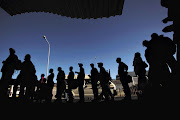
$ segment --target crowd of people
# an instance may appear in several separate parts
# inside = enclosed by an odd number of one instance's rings
[[[176,46],[170,38],[154,33],[151,36],[151,40],[143,40],[143,46],[146,47],[145,53],[145,57],[148,64],[144,61],[143,61],[139,52],[135,53],[134,58],[133,64],[135,73],[138,78],[138,89],[142,93],[138,95],[138,99],[147,100],[151,100],[155,98],[159,99],[164,98],[167,92],[172,92],[169,88],[174,85],[172,81],[177,79],[176,70],[177,72],[177,62],[173,55],[176,53]],[[21,70],[14,84],[13,94],[12,97],[16,99],[16,92],[19,85],[20,85],[20,89],[19,98],[22,100],[34,100],[40,101],[44,100],[47,102],[51,102],[52,98],[52,92],[54,85],[54,76],[53,69],[49,69],[49,74],[46,80],[44,73],[41,75],[41,79],[37,81],[36,71],[35,67],[31,61],[31,57],[28,53],[25,57],[23,62],[19,60],[13,48],[9,49],[10,54],[7,59],[3,61],[3,65],[1,70],[2,76],[0,82],[0,95],[2,99],[7,99],[8,97],[7,91],[11,81],[14,70]],[[74,73],[72,65],[69,68],[69,72],[67,80],[65,80],[65,73],[60,66],[57,68],[58,72],[56,80],[57,80],[56,101],[62,102],[62,96],[65,91],[68,93],[69,102],[73,102],[73,97],[72,90],[78,88],[80,101],[78,102],[82,103],[85,101],[84,94],[84,88],[83,88],[85,76],[85,72],[82,63],[78,63],[80,71]],[[93,63],[90,64],[91,68],[91,72],[89,76],[91,80],[92,89],[94,96],[94,101],[98,101],[104,99],[104,101],[114,101],[114,94],[111,92],[109,82],[111,80],[110,76],[103,66],[103,63],[98,63],[99,71],[95,68]],[[125,95],[124,100],[131,101],[131,92],[128,84],[131,80],[128,75],[128,65],[121,61],[120,56],[115,60],[118,64],[118,75],[120,76],[120,80],[122,84]],[[98,92],[98,80],[102,89],[102,93],[100,95]],[[149,64],[148,80],[146,76],[146,69]],[[77,73],[78,75],[77,79],[74,79],[74,74]],[[66,89],[66,85],[69,87]]]

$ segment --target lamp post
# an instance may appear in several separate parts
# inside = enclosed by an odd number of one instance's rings
[[[97,69],[96,57],[95,55],[95,63]]]
[[[48,72],[49,62],[50,50],[50,44],[46,37],[47,36],[43,36],[44,40],[45,39],[49,46],[48,57],[47,70],[47,74],[46,79],[48,76]]]

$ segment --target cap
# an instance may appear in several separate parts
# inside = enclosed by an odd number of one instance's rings
[[[83,66],[83,64],[82,63],[78,63],[79,66]]]
[[[104,63],[101,62],[97,63],[99,66],[103,66],[103,64]]]
[[[13,52],[14,54],[15,52],[15,50],[13,48],[9,48],[9,51]]]
[[[94,64],[92,63],[89,65],[94,66]]]

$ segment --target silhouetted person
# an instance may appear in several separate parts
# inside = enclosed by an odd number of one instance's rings
[[[93,63],[90,64],[90,65],[92,69],[91,70],[91,75],[88,76],[92,79],[91,80],[92,88],[94,96],[94,97],[95,102],[98,98],[98,87],[97,89],[98,83],[97,85],[98,79],[98,72],[96,68],[95,68]]]
[[[21,66],[21,70],[19,75],[18,78],[18,80],[19,78],[21,82],[20,83],[20,97],[23,97],[24,95],[25,99],[31,99],[29,98],[33,95],[31,94],[34,94],[34,85],[36,81],[36,79],[37,79],[35,74],[36,72],[35,68],[32,62],[31,61],[31,56],[28,54],[27,54],[24,59],[24,61]],[[26,91],[24,90],[26,87]]]
[[[68,85],[68,90],[69,102],[73,102],[73,98],[74,100],[73,96],[72,91],[74,84],[77,84],[73,82],[75,82],[74,77],[73,67],[71,65],[69,69],[70,70],[67,81]]]
[[[165,95],[167,92],[167,87],[170,85],[172,77],[170,70],[169,72],[169,67],[171,70],[173,74],[176,70],[176,61],[173,56],[173,55],[175,52],[175,46],[170,38],[165,37],[156,35],[156,37],[153,36],[154,32],[151,37],[153,38],[148,42],[149,41],[145,41],[144,40],[143,45],[147,47],[146,51],[145,52],[145,56],[150,66],[148,75],[149,81],[151,84],[151,91],[149,96],[154,96],[158,99],[161,99],[166,96]]]
[[[41,74],[41,77],[39,81],[37,81],[36,85],[37,87],[35,95],[36,100],[39,100],[40,98],[40,91],[42,83],[44,83],[44,81],[46,82],[47,81],[45,77],[45,74]],[[44,79],[45,79],[46,80],[44,80]]]
[[[78,63],[78,64],[80,68],[80,72],[76,72],[74,73],[78,73],[78,78],[77,76],[78,82],[78,88],[80,99],[79,103],[80,102],[84,102],[84,87],[83,89],[84,82],[85,74],[84,70],[83,65],[82,63]]]
[[[20,63],[21,63],[20,59],[19,61],[17,55],[15,55],[15,50],[12,48],[9,49],[10,54],[7,59],[2,62],[3,63],[2,70],[1,68],[2,75],[0,83],[0,94],[3,98],[7,98],[8,96],[7,97],[7,92],[9,85],[10,82],[12,78],[12,76],[14,72],[14,70],[18,68]]]
[[[49,72],[50,74],[47,79],[47,84],[49,88],[49,93],[48,91],[49,97],[48,98],[48,102],[51,102],[52,97],[53,95],[52,96],[52,92],[54,85],[54,80],[53,82],[54,76],[53,69],[50,69]]]
[[[117,58],[116,61],[118,63],[119,63],[118,69],[118,73],[120,77],[120,80],[122,84],[125,95],[124,101],[125,100],[131,100],[131,94],[127,79],[127,75],[128,67],[126,64],[121,61],[121,58]]]
[[[168,64],[171,69],[172,74],[175,75],[176,75],[177,69],[177,62],[175,58],[174,57],[174,56],[176,52],[176,46],[174,42],[168,37],[164,37],[163,35],[160,35],[159,38],[160,39],[159,42],[161,50],[160,53],[161,51],[161,56],[166,59],[164,61]]]
[[[41,82],[39,87],[40,87],[38,95],[40,102],[41,104],[42,100],[45,100],[45,102],[48,102],[49,98],[49,87],[46,82],[47,82],[46,78],[43,78]]]
[[[58,99],[60,103],[61,101],[61,99],[62,95],[66,88],[65,81],[65,74],[61,67],[58,67],[58,72],[59,70],[57,77],[56,81],[57,79],[57,88],[56,95],[57,101]]]
[[[111,98],[111,101],[114,101],[114,93],[113,95],[110,89],[110,86],[112,78],[111,79],[110,72],[110,68],[108,73],[108,71],[106,71],[107,82],[108,80],[107,88],[108,86],[107,90],[108,94]]]
[[[45,82],[42,80],[45,79],[45,74],[41,74],[41,78],[39,82],[41,83]]]
[[[142,95],[144,92],[144,87],[145,87],[147,83],[146,76],[146,69],[145,68],[149,66],[143,61],[142,62],[141,54],[138,52],[136,53],[135,54],[133,63],[134,69],[135,74],[138,76],[138,90],[142,91]],[[139,94],[138,97],[139,98],[141,96],[143,96]]]
[[[175,76],[172,81],[174,81],[170,83],[171,85],[171,90],[170,88],[171,94],[171,96],[175,96],[179,93],[177,89],[179,86],[179,84],[175,84],[179,81],[178,75],[180,74],[180,16],[179,12],[180,8],[179,5],[179,1],[177,0],[161,0],[161,5],[164,7],[168,8],[168,17],[162,21],[165,23],[167,23],[169,21],[173,21],[173,24],[169,26],[165,27],[165,29],[163,29],[163,32],[171,32],[175,33],[173,35],[173,41],[177,46],[176,52],[177,50],[176,56],[177,60],[176,71],[175,73],[171,73],[176,75],[173,75],[173,77]]]
[[[99,76],[100,84],[102,88],[101,98],[104,94],[105,98],[105,101],[109,101],[110,100],[109,97],[110,95],[112,100],[113,100],[113,97],[109,87],[109,79],[108,74],[103,66],[103,63],[99,62],[101,63],[98,63],[98,67],[100,68]]]
[[[45,76],[45,74],[41,74],[41,77],[37,84],[37,93],[38,91],[39,90],[42,83],[44,83],[44,79],[46,79]],[[46,82],[48,81],[46,80],[45,80]]]

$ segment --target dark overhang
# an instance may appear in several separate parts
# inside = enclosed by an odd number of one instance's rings
[[[74,18],[80,18],[84,19],[89,18],[95,18],[93,19],[107,17],[118,15],[121,15],[122,13],[124,2],[126,0],[0,0],[0,7],[6,11],[6,12],[12,16],[18,14],[33,12],[47,12],[69,17]]]

